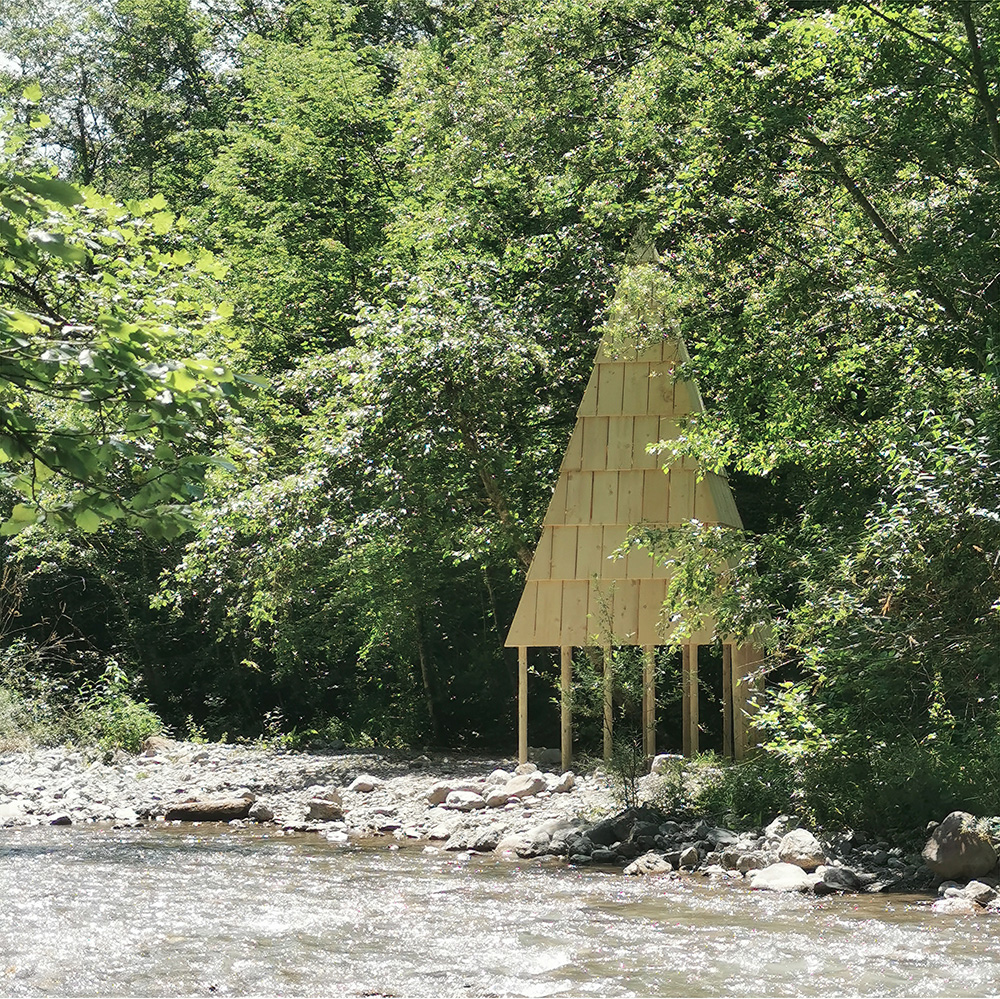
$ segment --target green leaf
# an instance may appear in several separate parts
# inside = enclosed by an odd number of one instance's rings
[[[23,95],[24,99],[32,103],[38,102],[42,97],[42,90],[38,82],[33,82],[23,89]]]
[[[149,221],[152,226],[154,232],[159,235],[165,234],[171,230],[174,224],[175,220],[173,213],[166,211],[162,211],[154,214],[149,217]]]
[[[19,503],[14,506],[10,517],[0,525],[0,535],[8,536],[18,533],[36,523],[38,519],[38,510],[34,507]]]
[[[66,207],[70,207],[83,203],[84,199],[83,195],[72,185],[56,178],[36,175],[31,177],[19,175],[14,179],[22,188],[44,199]]]
[[[71,263],[81,263],[86,261],[88,257],[87,251],[81,246],[66,242],[66,237],[60,233],[51,233],[39,230],[31,230],[28,235],[30,240],[41,249],[50,254]]]
[[[91,509],[82,508],[74,511],[73,518],[77,527],[85,533],[95,533],[101,526],[104,519]]]

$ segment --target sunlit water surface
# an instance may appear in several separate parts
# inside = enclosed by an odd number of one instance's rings
[[[665,881],[527,862],[520,864],[379,846],[345,850],[313,837],[267,837],[259,831],[199,827],[154,829],[54,828],[0,830],[0,996],[97,995],[713,996],[849,995],[982,996],[1000,993],[1000,917],[932,916],[925,901],[900,897],[817,898],[752,893],[736,887],[709,887],[702,880]]]

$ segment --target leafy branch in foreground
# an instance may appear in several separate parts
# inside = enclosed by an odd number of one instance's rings
[[[201,481],[208,466],[228,463],[208,454],[219,407],[234,399],[238,381],[250,381],[200,352],[210,327],[212,346],[224,344],[231,304],[212,301],[210,279],[222,276],[226,269],[211,254],[191,252],[175,230],[180,224],[159,197],[125,207],[91,192],[84,192],[37,168],[14,172],[9,141],[0,180],[0,482],[20,498],[0,530],[10,534],[37,521],[95,531],[104,520],[123,519],[157,535],[176,536],[189,523],[189,504],[202,496]]]

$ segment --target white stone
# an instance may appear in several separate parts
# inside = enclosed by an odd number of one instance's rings
[[[804,829],[793,829],[784,835],[779,843],[777,852],[780,863],[793,864],[808,872],[813,871],[827,861],[822,846],[813,834]]]
[[[749,872],[749,878],[751,886],[754,890],[766,890],[784,892],[806,891],[811,887],[810,878],[800,866],[787,863],[778,863],[765,868]]]
[[[449,793],[444,803],[444,807],[455,810],[462,811],[468,811],[477,810],[486,807],[486,802],[482,796],[474,791],[460,790],[454,790]]]
[[[530,772],[514,776],[502,789],[510,797],[524,798],[546,789],[547,783],[543,775],[535,772]]]
[[[659,754],[653,758],[650,770],[651,774],[661,775],[671,772],[683,763],[684,757],[676,754]]]
[[[381,787],[384,783],[378,778],[368,774],[361,774],[348,787],[349,791],[364,793],[369,793]]]
[[[439,805],[444,803],[451,791],[470,791],[480,794],[485,788],[485,784],[481,782],[472,782],[455,780],[451,781],[444,780],[435,783],[426,791],[425,799],[429,805]]]
[[[566,771],[560,775],[550,774],[545,775],[547,786],[547,790],[551,793],[567,793],[572,790],[575,785],[575,774],[571,771]]]
[[[942,914],[965,915],[975,915],[985,911],[972,900],[959,897],[949,897],[935,900],[931,907],[932,912]]]
[[[655,852],[650,852],[641,856],[625,867],[623,874],[636,876],[669,874],[673,870],[672,866],[662,855]]]

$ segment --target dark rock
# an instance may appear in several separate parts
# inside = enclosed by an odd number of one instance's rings
[[[583,866],[592,863],[592,857],[588,854],[577,853],[575,854],[571,854],[568,858],[569,863],[578,866]]]
[[[679,824],[673,821],[667,821],[659,824],[659,832],[661,836],[668,838],[672,838],[681,834],[681,828]]]
[[[248,817],[254,821],[259,822],[270,822],[274,817],[274,813],[272,809],[264,803],[257,801],[252,804],[248,811]]]
[[[859,892],[862,887],[861,882],[856,874],[850,868],[828,866],[823,871],[822,878],[814,887],[814,892],[819,895],[837,892]]]
[[[569,834],[565,839],[566,849],[568,854],[573,855],[584,855],[588,856],[593,852],[594,844],[588,836],[578,833]]]
[[[596,848],[589,857],[594,863],[607,864],[612,864],[618,862],[618,857],[615,851],[605,848]]]
[[[637,821],[633,827],[630,837],[632,840],[638,842],[640,838],[655,838],[659,833],[659,824],[655,822],[643,821]]]
[[[735,844],[738,840],[738,835],[730,830],[719,827],[712,827],[706,835],[706,838],[714,849],[724,849]]]

